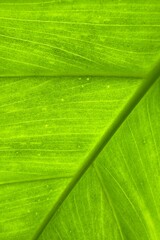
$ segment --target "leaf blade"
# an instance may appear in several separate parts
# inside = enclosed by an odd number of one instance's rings
[[[107,75],[142,76],[156,59],[159,51],[159,27],[160,23],[159,18],[159,5],[156,0],[152,5],[142,1],[141,4],[123,1],[122,3],[112,2],[104,3],[97,1],[85,3],[77,1],[66,2],[68,3],[58,1],[45,3],[41,0],[34,3],[20,2],[1,3],[0,22],[1,22],[0,35],[0,46],[1,76],[26,76],[31,75],[42,76],[47,75],[51,76],[86,75],[96,75],[100,76]]]
[[[110,223],[115,218],[108,213],[108,226],[103,229],[106,237],[109,233],[109,239],[151,239],[155,240],[159,239],[160,234],[159,227],[159,216],[160,212],[159,197],[159,186],[160,182],[159,171],[159,160],[160,148],[157,153],[155,150],[159,139],[159,123],[155,122],[155,118],[160,113],[159,108],[159,87],[160,81],[158,80],[144,98],[137,106],[128,118],[113,137],[109,143],[96,160],[93,165],[99,173],[104,188],[104,185],[114,206],[122,233],[122,235],[114,235],[113,229],[116,229],[117,223],[112,224],[111,228]],[[84,224],[92,219],[91,228],[96,230],[96,226],[101,220],[101,214],[105,211],[97,207],[94,209],[97,201],[100,201],[100,191],[99,180],[93,177],[93,169],[91,166],[86,173],[75,187],[66,200],[62,205],[42,234],[38,239],[46,240],[46,232],[52,236],[57,236],[54,229],[58,229],[61,239],[66,237],[63,230],[64,226],[67,232],[71,231],[70,235],[66,239],[72,239],[76,236],[80,240],[82,236],[78,229],[78,224],[75,228],[75,219],[77,216],[77,212],[80,216],[80,220],[85,232],[84,239],[97,239],[99,235],[104,236],[102,230],[90,231],[90,225]],[[64,215],[70,212],[70,221],[64,221]],[[96,182],[93,190],[89,191],[92,182]],[[95,197],[87,199],[87,191],[90,196],[94,193]],[[149,112],[153,113],[148,117],[148,100],[150,103]],[[106,199],[104,205],[108,210],[109,203]],[[152,132],[157,133],[153,138]],[[78,195],[81,191],[86,193]],[[76,211],[72,209],[79,208]],[[93,210],[93,216],[90,215]],[[74,227],[71,226],[74,221]],[[93,217],[97,214],[97,218]],[[137,148],[137,143],[139,147]],[[89,209],[89,204],[91,209]]]

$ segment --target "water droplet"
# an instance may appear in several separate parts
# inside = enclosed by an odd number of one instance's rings
[[[91,79],[88,77],[87,80],[88,81]]]
[[[27,210],[28,213],[30,213],[30,210]]]
[[[110,85],[107,85],[107,88],[110,88]]]
[[[61,101],[63,102],[64,100],[62,97]]]
[[[79,144],[78,146],[79,150],[81,147]]]
[[[84,85],[81,85],[82,88],[84,88]]]
[[[46,124],[45,126],[47,129],[48,125],[48,124]]]
[[[83,78],[80,77],[77,79],[81,80]]]
[[[38,212],[36,212],[35,214],[37,217],[38,213]]]

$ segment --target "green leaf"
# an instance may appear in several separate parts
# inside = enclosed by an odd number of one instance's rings
[[[160,149],[159,144],[160,138],[159,129],[160,131],[159,122],[155,120],[160,118],[159,95],[160,97],[160,78],[159,80],[122,125],[114,136],[79,182],[66,200],[55,214],[50,222],[47,226],[39,239],[41,240],[52,239],[125,239],[158,240],[160,236],[159,219],[160,221],[160,196],[159,192],[160,186],[160,176],[159,172],[160,168]]]
[[[30,0],[1,0],[0,7],[0,75],[7,76],[49,75],[53,76],[84,75],[95,75],[102,76],[106,75],[131,76],[139,76],[146,72],[150,66],[157,58],[159,50],[160,31],[159,30],[160,19],[159,15],[160,9],[159,0],[146,1],[146,0],[127,1],[99,0],[64,0],[60,1],[58,0],[50,1],[34,0],[34,2]]]
[[[159,144],[160,140],[159,115],[160,78],[158,81],[160,64],[158,60],[160,51],[160,6],[159,1],[132,1],[68,0],[64,1],[20,0],[6,0],[0,2],[0,158],[0,240],[70,240],[74,239],[99,240],[160,240],[160,190],[160,168],[159,164],[160,152]]]
[[[113,120],[118,114],[142,81],[137,79],[121,79],[121,83],[117,78],[101,78],[93,77],[88,79],[68,78],[56,79],[58,78],[40,79],[33,78],[15,79],[1,79],[1,90],[4,94],[1,95],[0,121],[1,142],[0,157],[1,155],[0,180],[1,185],[0,192],[2,197],[0,201],[3,213],[3,221],[10,223],[4,224],[5,228],[1,233],[1,239],[17,239],[17,234],[20,235],[20,239],[30,239],[33,234],[52,207],[58,200],[68,184],[82,165],[85,164],[86,156],[92,149],[103,133],[105,129],[111,125]],[[12,222],[13,216],[17,219],[14,225]],[[7,201],[7,207],[5,211],[3,210]]]

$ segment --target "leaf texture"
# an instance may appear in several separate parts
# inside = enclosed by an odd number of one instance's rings
[[[159,100],[160,88],[160,78],[159,81],[155,84],[151,90],[135,109],[129,117],[123,124],[89,169],[63,204],[53,217],[51,221],[39,239],[41,240],[52,239],[123,239],[159,240],[160,234],[160,230],[159,226],[160,216],[160,203],[159,190],[160,186],[159,163],[160,152],[159,143],[160,139],[159,135],[160,127],[159,122],[155,120],[160,114]]]
[[[0,75],[5,76],[51,75],[59,75],[63,76],[74,75],[122,75],[129,76],[134,75],[138,76],[144,74],[152,63],[157,59],[160,43],[159,41],[160,37],[160,19],[159,14],[160,10],[159,1],[154,1],[150,4],[145,1],[141,1],[141,3],[120,1],[83,1],[44,1],[40,0],[32,2],[30,1],[0,1]]]
[[[159,164],[160,152],[159,100],[160,90],[159,70],[160,38],[160,4],[158,0],[146,1],[77,0],[57,0],[53,1],[41,0],[0,0],[0,157],[0,240],[7,240],[117,240],[160,240],[160,191],[160,168]]]

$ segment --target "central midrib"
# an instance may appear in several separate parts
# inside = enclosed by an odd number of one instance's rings
[[[71,181],[63,192],[60,197],[41,224],[39,228],[36,232],[32,239],[35,240],[39,239],[39,238],[48,224],[59,208],[63,203],[73,189],[85,173],[87,170],[96,159],[103,149],[107,144],[118,129],[136,106],[147,92],[160,75],[160,59],[146,77],[142,84],[141,85],[133,95],[115,119],[110,126],[110,128],[106,130],[106,131],[98,142],[86,158],[83,165],[81,166],[79,170],[72,179]]]

